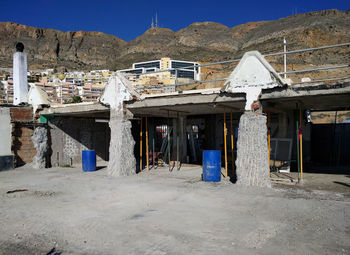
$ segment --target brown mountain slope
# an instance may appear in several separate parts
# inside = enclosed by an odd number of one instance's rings
[[[346,42],[350,42],[350,11],[344,12],[336,10],[327,10],[295,15],[272,21],[252,22],[230,28],[219,23],[209,22],[194,23],[187,27],[176,32],[166,28],[151,28],[142,35],[128,43],[114,36],[96,32],[63,32],[56,30],[35,28],[6,22],[0,23],[0,67],[11,66],[11,60],[15,42],[22,41],[25,45],[29,63],[32,68],[65,66],[69,69],[80,69],[103,68],[117,69],[128,68],[133,62],[149,60],[167,56],[176,59],[193,60],[203,62],[219,61],[241,57],[248,50],[258,50],[262,53],[278,52],[283,50],[282,39],[286,37],[289,50],[326,45]],[[346,47],[296,55],[287,59],[291,68],[310,64],[321,65],[350,62],[350,47]],[[277,67],[282,64],[282,57],[268,59]]]
[[[12,60],[12,54],[14,51],[14,45],[19,41],[23,42],[25,46],[25,51],[28,55],[28,62],[31,68],[37,68],[63,66],[72,69],[78,69],[88,67],[109,67],[112,63],[120,54],[122,48],[126,45],[125,41],[114,36],[98,32],[86,32],[82,31],[74,32],[63,32],[58,30],[37,28],[8,22],[0,22],[0,67],[11,66]]]

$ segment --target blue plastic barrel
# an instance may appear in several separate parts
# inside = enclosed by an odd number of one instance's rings
[[[93,150],[83,150],[82,153],[82,167],[84,172],[95,171],[96,169],[96,152]]]
[[[203,150],[203,181],[210,182],[220,182],[221,178],[221,151],[219,150]]]

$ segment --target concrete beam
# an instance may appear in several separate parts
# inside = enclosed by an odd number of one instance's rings
[[[307,84],[298,84],[282,88],[278,88],[268,89],[264,90],[261,98],[262,100],[267,99],[287,98],[302,97],[308,97],[324,95],[331,95],[350,94],[350,79],[347,80],[334,82],[333,83],[327,82],[322,82]]]
[[[44,115],[46,114],[63,115],[68,116],[72,116],[80,114],[92,113],[103,112],[109,112],[109,107],[103,105],[99,103],[92,103],[88,102],[90,103],[67,104],[66,104],[58,106],[51,106],[50,108],[46,108],[42,111],[39,113]]]
[[[139,108],[156,107],[167,107],[179,105],[185,105],[204,104],[225,103],[245,101],[245,97],[243,93],[233,95],[226,93],[220,93],[218,94],[196,94],[190,95],[186,94],[168,97],[162,97],[148,98],[142,101],[135,101],[126,104],[127,108],[131,110]]]

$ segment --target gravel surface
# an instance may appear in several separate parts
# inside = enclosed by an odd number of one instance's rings
[[[185,168],[169,173],[166,167],[132,176],[120,177],[109,177],[105,168],[95,172],[82,172],[80,168],[65,168],[37,169],[22,167],[12,171],[0,172],[0,254],[240,254],[350,254],[350,199],[340,193],[325,191],[312,192],[296,188],[269,188],[243,187],[224,180],[219,183],[205,183],[200,180],[201,169],[199,167]],[[6,192],[15,190],[25,190],[11,193]]]

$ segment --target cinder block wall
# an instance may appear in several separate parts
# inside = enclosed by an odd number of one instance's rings
[[[51,162],[52,166],[62,165],[61,166],[73,164],[81,164],[82,160],[82,150],[95,150],[96,152],[97,160],[109,161],[109,151],[110,131],[108,123],[96,123],[94,118],[64,117],[56,117],[51,119],[49,123],[50,136],[49,138],[52,151],[51,158]]]

